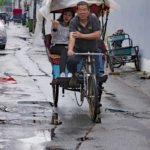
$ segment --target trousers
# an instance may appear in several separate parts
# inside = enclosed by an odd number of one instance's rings
[[[67,48],[64,47],[67,45],[61,44],[57,44],[51,47],[51,52],[52,54],[56,54],[60,55],[60,73],[63,72],[65,72],[65,68],[67,63]]]

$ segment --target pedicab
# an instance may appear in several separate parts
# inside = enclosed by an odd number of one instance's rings
[[[4,21],[4,23],[5,25],[8,20],[8,14],[4,12],[0,12],[0,20]]]
[[[78,106],[81,106],[86,98],[89,104],[89,110],[90,116],[93,122],[95,122],[98,114],[100,113],[100,105],[101,95],[98,94],[98,90],[97,86],[95,69],[93,64],[95,60],[93,58],[94,55],[100,55],[100,53],[75,53],[75,55],[83,55],[87,56],[83,59],[82,65],[78,73],[77,78],[78,76],[78,81],[76,85],[74,87],[70,86],[69,81],[70,83],[71,78],[67,77],[60,77],[60,73],[59,62],[60,57],[59,55],[51,54],[50,50],[46,47],[47,54],[52,66],[52,71],[53,77],[51,85],[53,90],[53,96],[54,106],[56,107],[58,106],[59,94],[60,86],[62,89],[63,94],[66,90],[74,91],[76,100]],[[44,21],[51,21],[45,17],[47,12],[48,12],[52,13],[54,17],[53,19],[55,19],[55,15],[57,12],[61,12],[62,9],[72,7],[75,11],[75,7],[79,0],[73,1],[75,0],[69,0],[71,1],[65,0],[60,1],[56,0],[50,1],[52,0],[48,1],[46,1],[43,4],[42,9],[41,7],[39,18],[41,19],[42,17],[46,19],[41,20],[43,21],[43,29],[44,37],[46,37],[45,32],[45,23]],[[101,17],[100,17],[102,25],[102,38],[104,41],[109,12],[111,8],[114,9],[118,9],[119,6],[112,0],[83,0],[90,4],[91,6],[96,5],[99,7],[101,13]],[[106,81],[106,79],[102,79],[98,82],[101,84],[100,88],[102,88],[102,84]],[[77,91],[78,92],[80,96],[79,100],[76,95]],[[67,73],[67,68],[66,70],[66,75]]]
[[[133,44],[132,40],[129,35],[129,34],[123,32],[122,28],[121,30],[119,30],[114,34],[112,36],[108,36],[107,38],[108,48],[108,63],[111,71],[114,72],[114,68],[118,68],[127,63],[134,63],[137,71],[140,71],[140,65],[139,50],[139,46],[133,46]]]
[[[22,21],[22,9],[18,8],[14,8],[13,11],[13,19],[14,23],[21,23]]]

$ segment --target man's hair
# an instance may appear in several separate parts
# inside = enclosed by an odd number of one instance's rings
[[[89,10],[90,8],[87,2],[83,1],[81,1],[77,3],[76,9],[78,10],[78,7],[81,5],[86,5]]]

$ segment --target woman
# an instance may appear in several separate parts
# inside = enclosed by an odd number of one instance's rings
[[[51,51],[52,54],[56,54],[60,55],[60,77],[65,77],[65,69],[67,61],[68,42],[69,40],[69,24],[70,20],[74,17],[75,14],[73,10],[74,9],[69,8],[65,9],[58,20],[53,20],[52,23],[52,37],[51,44],[52,42]]]

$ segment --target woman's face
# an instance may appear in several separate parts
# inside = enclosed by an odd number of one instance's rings
[[[69,11],[68,11],[64,13],[63,17],[63,21],[64,23],[68,23],[72,18],[72,13]]]

